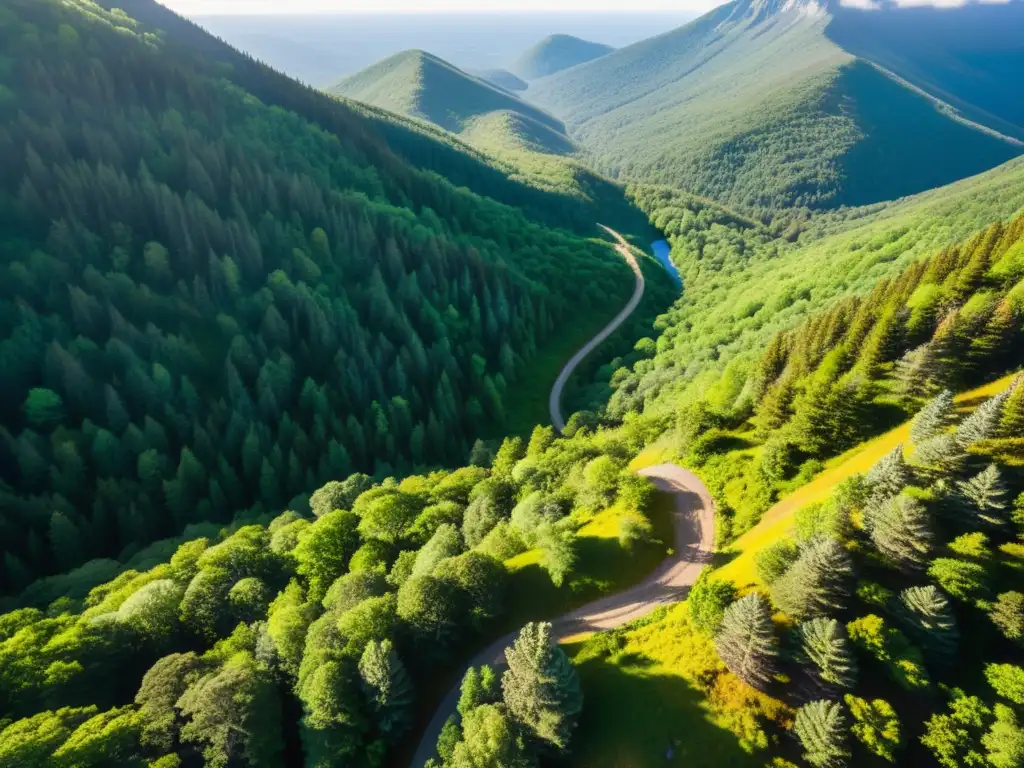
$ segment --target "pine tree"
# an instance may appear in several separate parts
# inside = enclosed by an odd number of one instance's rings
[[[1004,523],[1009,504],[1007,500],[1007,490],[1002,480],[1000,471],[995,464],[990,464],[986,469],[965,481],[957,483],[959,506],[971,522],[982,523],[992,526],[999,526]]]
[[[577,673],[565,653],[553,640],[551,623],[529,623],[521,630],[512,647],[506,649],[507,670],[502,677],[503,698],[509,713],[513,718],[534,733],[536,737],[559,750],[565,750],[582,708],[583,698]]]
[[[959,425],[955,433],[956,440],[964,449],[980,441],[990,439],[997,436],[1003,408],[1011,392],[1007,390],[992,397],[983,403]]]
[[[914,641],[936,660],[948,663],[955,658],[959,640],[959,635],[954,614],[948,600],[934,585],[909,587],[900,593],[898,615],[908,633]]]
[[[763,688],[772,681],[777,650],[777,644],[769,604],[761,594],[754,592],[732,604],[726,609],[714,643],[718,655],[732,673],[752,687]]]
[[[484,704],[495,704],[500,702],[502,698],[499,679],[491,666],[485,665],[478,668],[472,667],[468,669],[462,681],[457,709],[460,715],[464,717],[473,709]]]
[[[925,397],[930,397],[940,390],[946,375],[945,365],[934,343],[928,342],[908,352],[895,363],[894,373],[897,385],[897,390],[903,400],[910,402]]]
[[[911,423],[911,439],[915,445],[919,445],[934,437],[943,433],[953,422],[955,418],[955,407],[952,394],[947,388],[931,400],[916,414]]]
[[[797,619],[812,618],[841,610],[849,593],[849,581],[852,576],[852,562],[846,550],[836,540],[823,538],[810,541],[804,546],[798,559],[772,586],[772,598],[780,610]]]
[[[880,459],[867,474],[866,479],[869,489],[868,497],[864,507],[864,523],[866,530],[870,533],[874,525],[875,518],[889,501],[901,493],[911,480],[911,472],[904,458],[902,443]]]
[[[836,768],[847,764],[850,754],[846,746],[848,735],[848,724],[840,702],[819,700],[803,705],[797,712],[793,729],[805,752],[803,756],[806,761],[816,768]]]
[[[946,433],[937,435],[918,445],[912,459],[914,466],[929,476],[935,478],[943,478],[959,473],[962,469],[967,457],[962,447],[953,434]]]
[[[358,667],[364,692],[370,702],[379,731],[391,742],[400,736],[410,725],[414,695],[413,687],[403,664],[394,649],[390,640],[377,641],[371,640],[363,651]]]
[[[810,673],[819,687],[827,694],[841,688],[849,689],[853,687],[857,678],[857,663],[842,625],[835,619],[820,617],[801,623],[798,630],[801,647],[800,652],[802,659],[814,666]]]
[[[901,569],[909,571],[919,570],[927,564],[928,556],[932,546],[933,534],[928,520],[927,511],[921,502],[913,497],[901,494],[881,506],[874,515],[870,533],[873,543],[882,554],[896,562]]]

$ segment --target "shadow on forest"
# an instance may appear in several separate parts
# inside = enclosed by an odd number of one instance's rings
[[[655,661],[641,653],[626,653],[610,657],[587,660],[578,666],[586,702],[573,742],[576,746],[571,763],[589,768],[665,765],[713,765],[719,768],[756,766],[762,763],[742,749],[735,734],[708,721],[703,705],[704,695],[678,676],[650,672]]]

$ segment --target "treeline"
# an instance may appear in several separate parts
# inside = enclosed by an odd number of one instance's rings
[[[794,329],[775,334],[754,365],[743,369],[732,366],[698,398],[680,404],[674,414],[675,451],[690,465],[697,467],[717,497],[719,517],[718,535],[723,542],[749,529],[782,491],[799,485],[819,471],[824,460],[905,419],[928,398],[945,389],[960,390],[1018,367],[1024,360],[1020,342],[1024,309],[1024,216],[1005,224],[994,224],[971,239],[915,263],[891,279],[880,281],[868,295],[843,298]],[[620,409],[644,393],[623,376],[612,404]]]
[[[628,290],[627,270],[609,249],[532,223],[519,212],[415,169],[391,153],[368,120],[236,54],[209,61],[228,49],[190,26],[186,39],[147,28],[127,15],[88,3],[17,0],[0,9],[0,40],[10,57],[0,71],[0,222],[3,230],[0,305],[0,454],[4,591],[15,591],[39,575],[70,569],[93,556],[118,554],[180,531],[190,522],[230,520],[241,509],[253,517],[286,505],[302,507],[301,496],[331,478],[359,471],[384,476],[419,466],[461,462],[481,427],[503,423],[502,397],[521,375],[525,364],[569,312],[617,301]],[[282,108],[270,107],[221,76],[232,76],[317,118],[318,126]]]
[[[938,394],[913,418],[911,451],[899,445],[864,475],[856,475],[841,484],[827,502],[804,506],[795,515],[795,536],[777,540],[756,554],[758,587],[737,600],[736,585],[705,575],[688,598],[691,617],[696,628],[713,637],[718,655],[731,672],[747,684],[786,702],[795,709],[792,730],[803,762],[815,767],[876,764],[961,766],[978,765],[1012,768],[1024,761],[1024,669],[1019,665],[1024,628],[1024,579],[1021,571],[1024,489],[1018,465],[1024,415],[1024,385],[1019,377],[1008,389],[986,401],[965,418],[958,413],[948,390]]]
[[[574,573],[577,528],[614,502],[629,512],[620,539],[636,542],[651,531],[647,513],[654,487],[625,468],[631,450],[620,440],[582,430],[575,438],[558,440],[550,428],[537,428],[529,441],[508,438],[493,457],[478,446],[475,465],[376,483],[361,473],[325,485],[311,496],[312,516],[283,512],[267,525],[246,525],[217,537],[186,541],[167,561],[143,572],[130,570],[89,590],[83,600],[65,596],[42,608],[23,608],[0,615],[0,764],[21,766],[148,765],[384,765],[409,732],[417,701],[436,686],[439,676],[509,621],[504,593],[517,585],[502,561],[531,549],[556,585]],[[537,757],[564,749],[580,706],[571,666],[543,627],[528,627],[514,649],[513,679],[501,694],[488,682],[446,731],[443,759],[475,750],[481,742],[502,745],[513,765],[534,765]],[[503,742],[492,728],[504,728]]]

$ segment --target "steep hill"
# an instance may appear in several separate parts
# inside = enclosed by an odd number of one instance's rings
[[[549,36],[526,51],[520,57],[511,67],[511,71],[523,79],[530,80],[545,77],[580,64],[597,59],[610,53],[615,49],[610,46],[584,40],[570,35],[557,34]]]
[[[476,76],[492,84],[511,92],[525,91],[529,87],[528,83],[518,77],[507,70],[503,69],[491,69],[472,73]]]
[[[936,94],[922,93],[927,80],[900,62],[913,61],[917,70],[948,72],[936,80],[952,81],[956,62],[936,65],[912,46],[902,57],[879,62],[857,55],[869,35],[860,31],[852,53],[835,42],[854,35],[841,33],[870,12],[827,8],[809,1],[736,0],[675,31],[633,45],[534,84],[529,98],[565,120],[571,136],[597,159],[600,169],[632,178],[672,184],[748,209],[775,209],[786,206],[829,207],[864,204],[919,192],[987,169],[1023,152],[1021,142],[970,122],[998,112],[993,130],[1016,122],[1021,40],[1007,39],[1008,52],[990,58],[979,36],[971,55],[982,61],[994,61],[976,89],[962,80],[942,91],[957,91],[956,104],[983,104],[962,114]],[[873,12],[871,28],[905,18],[903,8],[887,8]],[[1019,1],[992,12],[1011,30],[1019,8]],[[907,23],[890,33],[917,40]],[[969,10],[943,10],[954,17]],[[900,50],[900,38],[886,46]],[[894,66],[895,75],[880,66]]]
[[[562,124],[549,114],[520,100],[508,91],[467,73],[427,52],[413,50],[397,54],[341,81],[327,90],[331,93],[373,105],[392,112],[426,120],[455,133],[463,132],[474,119],[497,113],[515,115],[515,125],[521,125],[534,141],[542,138],[557,151],[567,142]]]
[[[0,41],[9,63],[0,69],[0,453],[0,521],[4,591],[34,576],[73,567],[92,556],[119,554],[204,520],[221,523],[287,505],[300,509],[311,487],[355,470],[380,473],[461,460],[484,425],[501,426],[504,396],[563,319],[587,306],[597,312],[632,289],[628,270],[608,248],[529,218],[519,209],[463,188],[474,184],[539,209],[560,207],[559,198],[511,181],[471,152],[308,89],[239,54],[149,0],[115,0],[127,10],[106,10],[88,1],[12,0],[0,12]],[[435,173],[438,159],[450,161],[458,186]]]

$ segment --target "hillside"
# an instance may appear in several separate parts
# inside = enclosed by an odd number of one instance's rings
[[[529,87],[527,83],[507,70],[503,69],[490,69],[472,73],[479,78],[510,92],[515,92],[524,91]]]
[[[355,471],[384,474],[421,465],[462,461],[481,430],[501,428],[504,397],[568,311],[602,308],[630,291],[629,271],[608,247],[528,219],[521,211],[457,186],[395,154],[406,129],[370,118],[247,60],[151,2],[127,4],[147,19],[168,21],[165,29],[89,3],[19,1],[5,6],[0,36],[14,63],[0,74],[5,105],[0,121],[5,163],[0,209],[3,232],[0,301],[0,438],[4,591],[16,590],[33,577],[75,567],[91,557],[125,554],[192,524],[258,516],[285,504],[300,510],[314,484]],[[454,170],[477,164],[476,178],[511,195],[518,185],[468,154]],[[434,154],[443,157],[458,150],[436,141]]]
[[[389,58],[345,79],[328,89],[330,93],[359,101],[396,113],[425,120],[455,133],[465,131],[474,120],[500,114],[510,116],[509,125],[516,135],[523,134],[527,142],[540,145],[548,151],[563,152],[570,146],[561,123],[547,113],[518,99],[508,91],[462,71],[447,62],[422,51],[406,51]]]
[[[528,81],[542,78],[604,56],[616,49],[607,45],[595,43],[565,34],[554,34],[542,40],[523,53],[510,68],[514,74]]]
[[[900,62],[913,60],[917,70],[938,71],[943,67],[909,51],[903,59],[881,62],[894,68],[895,76],[856,54],[835,43],[864,11],[835,11],[811,2],[783,3],[772,0],[735,0],[672,32],[618,50],[596,60],[537,82],[530,90],[530,99],[565,120],[571,136],[592,156],[601,170],[634,180],[670,184],[754,211],[795,206],[822,208],[873,203],[919,192],[986,170],[1024,151],[1022,143],[971,123],[952,106],[937,100],[948,90],[958,90],[956,104],[963,105],[977,94],[978,106],[965,114],[979,120],[993,111],[992,101],[1016,104],[1012,83],[1019,81],[1020,39],[1007,43],[1012,49],[991,66],[1000,75],[977,79],[986,86],[949,88],[936,95],[926,95],[900,78],[925,86],[925,80]],[[1019,2],[1001,7],[1003,29],[1012,29]],[[876,25],[903,18],[903,10],[885,6]],[[1016,106],[1005,106],[992,129],[1013,121]],[[988,61],[988,49],[978,41],[973,57]],[[894,50],[902,49],[902,39],[887,43]],[[895,27],[910,37],[907,24]],[[953,17],[961,10],[942,10]]]

